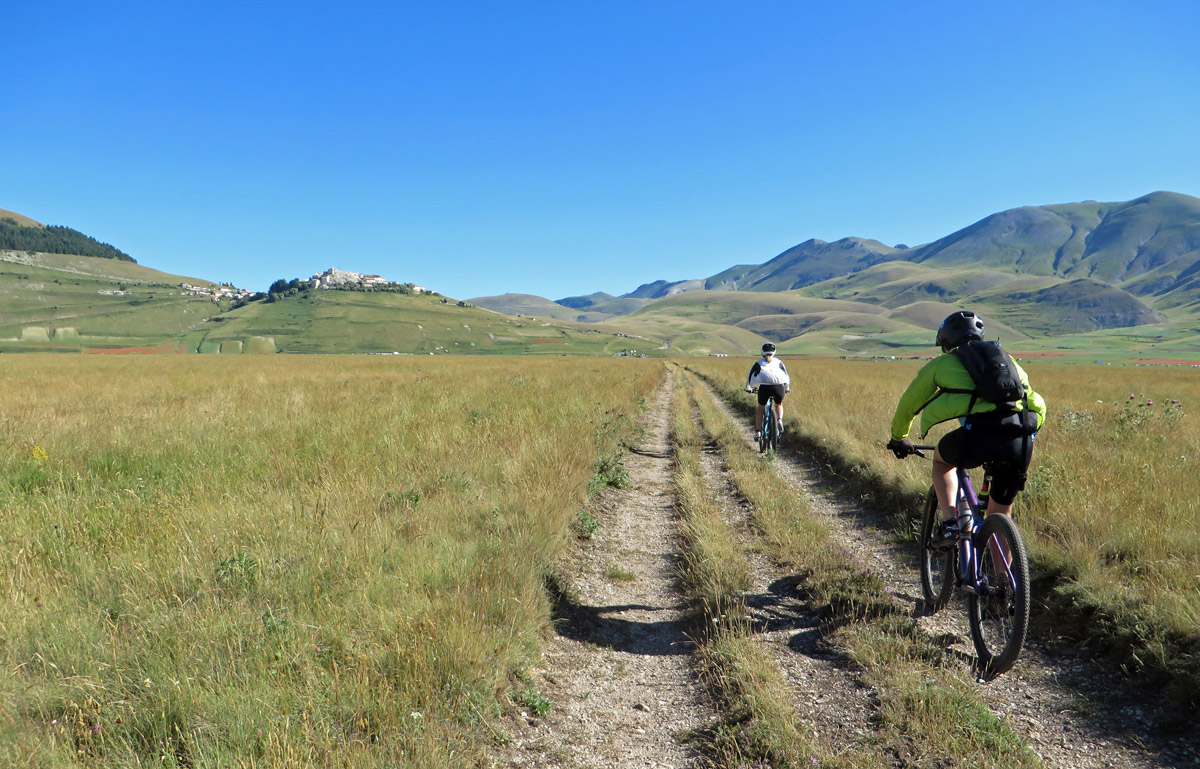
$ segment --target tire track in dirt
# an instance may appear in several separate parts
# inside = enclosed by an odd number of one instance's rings
[[[692,667],[692,644],[685,634],[686,603],[677,580],[680,545],[676,527],[669,441],[669,402],[674,389],[674,375],[669,375],[647,414],[644,438],[624,462],[630,477],[630,488],[605,492],[593,513],[602,522],[591,541],[582,547],[568,577],[575,595],[545,646],[534,677],[538,690],[553,703],[550,713],[540,719],[527,713],[512,728],[512,742],[493,762],[493,766],[599,769],[614,767],[655,767],[659,769],[696,769],[710,765],[687,740],[688,735],[710,724],[715,716]]]
[[[1046,766],[1058,769],[1090,769],[1094,767],[1127,767],[1131,769],[1156,769],[1200,766],[1200,750],[1192,739],[1159,735],[1151,725],[1153,707],[1129,692],[1129,683],[1119,674],[1079,653],[1070,658],[1054,653],[1036,638],[1028,642],[1016,667],[988,684],[979,685],[983,701],[1035,750]],[[942,641],[947,651],[969,666],[975,655],[967,621],[965,599],[957,598],[935,616],[924,615],[915,545],[895,542],[885,513],[864,506],[856,496],[839,489],[837,476],[812,458],[785,448],[776,456],[776,468],[798,492],[809,497],[814,512],[837,533],[837,537],[864,569],[880,577],[892,598],[911,612],[921,630]],[[753,444],[752,430],[746,420],[735,417],[728,405],[701,380],[702,384],[732,423],[740,425],[744,441]]]
[[[861,685],[845,665],[838,651],[822,642],[821,618],[809,610],[796,589],[798,579],[780,568],[758,548],[758,535],[751,522],[752,507],[742,499],[730,477],[722,451],[710,441],[705,447],[702,458],[706,483],[724,512],[725,520],[742,543],[749,563],[752,585],[744,597],[755,631],[755,637],[783,672],[791,685],[791,702],[797,714],[809,728],[811,735],[827,754],[835,755],[860,743],[873,731],[870,721],[876,709],[873,691]]]

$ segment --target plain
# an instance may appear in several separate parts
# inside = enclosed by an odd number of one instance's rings
[[[4,559],[0,563],[0,764],[6,766],[462,766],[507,702],[537,701],[521,676],[551,618],[545,584],[591,490],[620,479],[617,458],[646,394],[662,379],[662,364],[640,360],[301,356],[4,356],[0,401]]]

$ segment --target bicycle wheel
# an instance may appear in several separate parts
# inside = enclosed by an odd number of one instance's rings
[[[992,514],[986,518],[973,538],[979,562],[980,594],[969,597],[969,616],[972,635],[978,655],[980,677],[987,681],[1010,669],[1016,663],[1027,633],[1030,615],[1030,591],[1027,549],[1018,528],[1009,516]],[[1011,564],[1006,568],[1004,551],[1011,553]]]
[[[929,612],[934,613],[946,605],[953,594],[957,580],[958,568],[958,548],[955,540],[934,541],[933,537],[942,519],[936,495],[931,487],[926,498],[920,538],[920,566],[922,587]]]
[[[764,412],[759,442],[759,449],[760,453],[765,453],[771,446],[771,434],[772,432],[770,415],[773,401],[768,399]]]

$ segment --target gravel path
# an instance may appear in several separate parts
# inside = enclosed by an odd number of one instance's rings
[[[526,719],[495,766],[594,768],[625,767],[655,767],[659,769],[691,769],[708,765],[687,740],[688,734],[708,725],[714,716],[692,668],[691,647],[682,623],[686,606],[677,582],[677,560],[680,547],[676,529],[668,436],[668,406],[674,383],[671,376],[650,409],[643,442],[626,460],[631,488],[605,493],[595,514],[601,523],[592,541],[582,550],[570,577],[578,599],[547,643],[537,672],[539,690],[554,703],[549,716]]]

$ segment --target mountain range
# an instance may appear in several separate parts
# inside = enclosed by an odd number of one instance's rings
[[[928,244],[911,247],[852,237],[830,242],[809,239],[758,265],[737,265],[707,277],[647,283],[620,297],[602,293],[551,300],[528,295],[473,298],[470,302],[493,309],[585,322],[664,315],[692,305],[742,307],[742,312],[716,314],[730,322],[800,352],[815,345],[827,351],[858,352],[865,346],[884,352],[891,341],[904,348],[903,333],[914,325],[926,331],[938,321],[941,310],[967,305],[1004,322],[1012,337],[1043,340],[1107,331],[1121,347],[1135,328],[1173,348],[1188,349],[1180,339],[1200,332],[1200,199],[1172,192],[1156,192],[1130,201],[1113,203],[1088,202],[1022,207],[996,213]],[[803,299],[841,300],[856,306],[818,310],[795,307]],[[835,326],[843,330],[846,344],[831,343],[828,333],[806,340],[804,336]],[[728,295],[754,292],[761,300],[734,302]]]
[[[931,331],[951,309],[968,306],[984,315],[990,332],[1031,352],[1103,352],[1127,357],[1200,358],[1200,199],[1172,192],[1157,192],[1127,202],[1028,206],[996,213],[928,244],[910,247],[850,236],[833,242],[809,239],[758,265],[736,265],[708,277],[653,281],[618,297],[601,292],[552,300],[528,294],[509,294],[458,301],[438,296],[366,291],[304,291],[236,301],[203,292],[212,282],[161,273],[134,263],[117,250],[63,227],[74,243],[113,250],[114,258],[52,253],[0,244],[0,351],[126,349],[186,351],[381,352],[483,352],[613,354],[745,354],[770,339],[786,354],[889,355],[932,352]],[[0,223],[24,243],[57,242],[27,229],[42,226],[28,217],[0,210]]]

